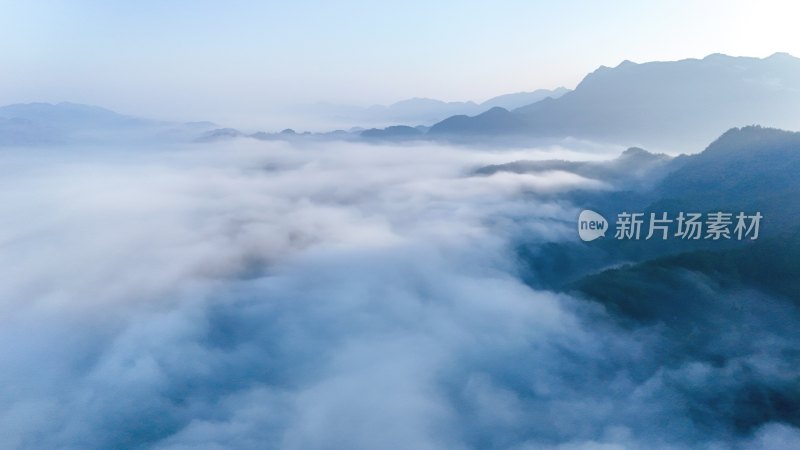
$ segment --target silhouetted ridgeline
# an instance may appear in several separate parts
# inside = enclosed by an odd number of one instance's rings
[[[584,78],[575,90],[555,99],[548,99],[511,111],[497,109],[472,117],[454,116],[432,126],[428,135],[459,140],[463,136],[495,137],[499,135],[516,135],[520,137],[576,137],[659,149],[686,150],[708,143],[723,129],[754,124],[790,129],[800,129],[800,59],[781,53],[763,59],[712,55],[701,60],[691,59],[673,62],[657,62],[638,64],[627,61],[614,68],[601,67]]]

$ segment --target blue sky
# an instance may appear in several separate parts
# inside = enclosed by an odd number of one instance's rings
[[[495,95],[538,88],[573,87],[585,74],[600,65],[615,65],[626,58],[637,62],[701,57],[714,52],[763,57],[780,50],[800,56],[800,32],[792,21],[798,15],[792,2],[698,1],[572,1],[548,2],[526,1],[344,1],[340,2],[164,1],[111,2],[82,0],[62,1],[0,1],[0,33],[3,67],[0,73],[0,103],[64,100],[96,104],[135,114],[174,119],[239,121],[295,103],[324,102],[360,104],[387,103],[414,96],[456,100],[482,100]]]

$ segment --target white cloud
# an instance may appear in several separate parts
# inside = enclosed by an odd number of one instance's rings
[[[247,141],[170,150],[113,149],[100,153],[71,149],[41,157],[4,154],[0,184],[0,299],[0,448],[34,448],[385,448],[422,449],[525,446],[564,448],[612,448],[644,445],[648,436],[668,440],[653,422],[680,411],[664,385],[626,405],[637,382],[624,368],[637,360],[646,344],[603,321],[604,315],[564,295],[535,291],[518,279],[512,253],[515,238],[563,239],[577,210],[555,194],[577,188],[603,188],[599,183],[565,172],[474,177],[468,175],[477,165],[507,161],[508,155],[484,150],[427,146],[293,145]],[[541,156],[540,150],[520,151],[513,156]],[[678,438],[698,439],[693,429]]]

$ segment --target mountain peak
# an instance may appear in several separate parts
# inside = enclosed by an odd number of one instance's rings
[[[720,53],[713,53],[706,56],[701,60],[704,61],[719,61],[732,59],[735,57]]]
[[[491,108],[480,115],[500,115],[505,114],[509,112],[508,110],[504,108],[499,106],[496,106]]]
[[[737,127],[729,129],[707,147],[701,154],[734,153],[742,151],[752,154],[757,154],[758,150],[764,147],[774,147],[776,142],[782,144],[789,143],[794,146],[800,145],[800,133],[773,128],[769,128],[758,125],[749,125],[741,128]],[[800,147],[796,150],[800,153]]]
[[[639,147],[631,147],[622,152],[623,153],[619,156],[628,158],[633,157],[648,157],[653,156],[653,154]]]
[[[771,55],[767,58],[791,58],[795,59],[797,58],[787,52],[776,52]]]

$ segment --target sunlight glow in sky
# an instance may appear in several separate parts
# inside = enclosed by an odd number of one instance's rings
[[[574,0],[558,2],[514,0],[493,2],[393,0],[377,2],[304,0],[289,2],[148,1],[126,2],[35,0],[25,2],[0,0],[0,38],[3,44],[0,78],[0,104],[35,101],[70,101],[100,105],[131,114],[170,119],[232,121],[264,115],[290,104],[324,102],[366,105],[391,102],[415,96],[452,100],[481,100],[505,93],[563,86],[572,87],[599,65],[613,66],[626,59],[638,62],[702,57],[712,53],[765,57],[779,51],[800,55],[800,30],[795,23],[800,7],[789,1],[681,1],[647,2],[624,0],[605,2]]]

